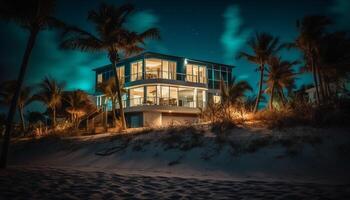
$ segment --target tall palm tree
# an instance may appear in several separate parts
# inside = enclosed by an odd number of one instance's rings
[[[40,101],[47,106],[47,107],[51,113],[52,127],[55,128],[56,126],[56,112],[57,108],[61,106],[62,102],[62,97],[63,93],[64,83],[59,83],[54,79],[47,77],[45,77],[41,83],[39,85],[39,89],[38,93],[35,94],[33,98],[38,101]]]
[[[325,35],[322,39],[320,45],[319,51],[318,66],[320,67],[322,76],[323,76],[325,83],[324,85],[325,89],[325,93],[326,97],[330,97],[332,91],[330,91],[330,82],[337,88],[342,89],[344,83],[349,79],[350,75],[350,38],[346,32],[335,32]]]
[[[238,58],[244,58],[253,63],[257,64],[258,66],[257,71],[261,72],[260,73],[259,87],[256,102],[254,107],[254,111],[255,113],[258,109],[259,104],[261,97],[262,91],[263,81],[265,66],[272,55],[274,55],[284,47],[284,45],[280,45],[279,42],[279,38],[271,35],[267,33],[256,33],[247,43],[249,47],[253,50],[253,54],[249,54],[244,52],[240,52],[238,55]]]
[[[26,86],[22,88],[21,89],[17,105],[17,107],[19,114],[22,126],[22,131],[25,131],[26,129],[25,121],[24,116],[24,110],[25,106],[26,106],[32,102],[32,94],[31,96],[32,91],[32,87],[28,86]],[[17,81],[13,80],[9,80],[11,81],[6,81],[1,84],[0,89],[0,103],[4,105],[9,106],[11,105],[11,101],[13,97],[14,93],[17,83]]]
[[[112,65],[111,66],[115,76],[115,81],[117,89],[117,97],[119,104],[120,113],[123,129],[124,131],[126,128],[126,124],[123,105],[121,95],[121,89],[118,75],[116,67],[117,61],[118,63],[122,54],[128,56],[132,54],[140,52],[144,50],[142,46],[147,38],[159,39],[159,31],[155,28],[151,28],[141,33],[130,31],[125,28],[125,22],[134,9],[133,5],[127,4],[120,6],[101,4],[98,10],[93,10],[88,13],[88,20],[94,24],[96,33],[94,34],[77,28],[73,28],[65,34],[66,39],[64,41],[61,46],[66,49],[79,49],[83,51],[99,52],[102,51],[107,52],[110,61]]]
[[[116,103],[118,99],[118,95],[117,95],[119,91],[118,90],[114,76],[108,80],[101,83],[97,86],[97,89],[103,93],[112,103],[112,110],[113,126],[116,126]],[[121,93],[125,93],[126,92],[122,85],[122,83],[118,84],[121,86]]]
[[[225,104],[225,102],[232,104],[236,104],[238,102],[243,100],[245,96],[245,93],[249,91],[252,91],[252,88],[248,82],[243,80],[239,81],[237,81],[236,77],[233,77],[232,79],[232,83],[227,87],[221,87],[224,89],[221,89],[222,96],[222,100]]]
[[[78,128],[82,117],[86,115],[88,112],[94,108],[94,105],[89,97],[87,93],[81,90],[74,90],[76,91],[66,92],[64,96],[64,100],[68,103],[68,108],[67,106],[66,110],[71,116],[71,120],[74,125],[74,128]]]
[[[321,103],[321,97],[324,99],[324,92],[323,87],[324,81],[321,75],[320,68],[317,64],[317,60],[319,59],[320,48],[320,42],[322,38],[325,34],[325,30],[327,26],[331,24],[331,20],[325,16],[314,15],[312,16],[305,16],[301,21],[297,20],[297,26],[299,33],[294,43],[287,45],[291,47],[297,48],[303,52],[305,61],[305,65],[304,71],[312,72],[314,84],[316,92],[316,98],[317,104]],[[322,96],[320,97],[320,91]]]
[[[29,37],[27,42],[26,47],[22,60],[17,80],[17,85],[11,103],[7,117],[7,120],[5,133],[0,160],[0,168],[5,168],[7,163],[7,157],[8,149],[10,141],[10,137],[12,129],[12,124],[14,117],[16,108],[26,71],[30,56],[36,40],[39,31],[49,28],[58,27],[64,27],[64,23],[54,17],[53,17],[56,5],[54,0],[28,0],[24,1],[20,0],[2,0],[0,4],[0,18],[4,20],[14,22],[29,31]]]
[[[279,57],[271,57],[268,62],[268,66],[266,70],[267,71],[266,78],[267,76],[266,84],[267,82],[267,87],[266,91],[270,94],[269,107],[271,109],[273,109],[273,103],[274,97],[276,93],[280,95],[282,102],[284,102],[284,100],[283,89],[286,88],[287,90],[291,90],[294,85],[295,81],[295,74],[293,69],[291,68],[295,65],[299,63],[300,62],[294,61],[295,62],[284,61]]]

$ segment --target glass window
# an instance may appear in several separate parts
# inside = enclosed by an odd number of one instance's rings
[[[169,79],[176,80],[176,62],[169,61]]]
[[[198,66],[197,65],[193,65],[193,74],[192,81],[194,82],[198,82]]]
[[[188,64],[187,66],[186,64],[186,81],[201,83],[205,83],[207,82],[206,73],[206,66],[204,66]]]
[[[144,87],[136,87],[138,88],[133,88],[129,90],[130,94],[130,104],[131,108],[133,106],[141,105],[143,103],[144,93]]]
[[[221,96],[217,95],[213,95],[213,102],[216,104],[221,102]]]
[[[169,104],[173,106],[177,106],[178,98],[178,94],[177,87],[170,87],[169,94]]]
[[[178,102],[179,106],[190,107],[194,107],[194,89],[192,88],[185,88],[179,87],[178,92]]]
[[[163,60],[162,63],[162,77],[163,79],[167,79],[171,78],[169,76],[169,62],[165,60]]]
[[[228,71],[221,71],[221,75],[222,81],[223,79],[226,83],[227,81],[227,77],[228,79],[227,72]]]
[[[148,79],[156,79],[161,77],[161,73],[162,69],[161,70],[162,64],[162,63],[160,59],[156,59],[150,58],[152,59],[146,59],[145,61],[146,69],[145,78]]]
[[[147,98],[146,100],[146,104],[153,105],[155,105],[157,102],[157,98],[156,100],[157,94],[157,87],[155,86],[147,86],[146,89],[146,94]]]
[[[97,82],[98,84],[103,82],[103,80],[102,73],[101,73],[97,75]]]
[[[205,70],[206,68],[202,66],[200,67],[199,68],[198,79],[199,83],[206,83],[207,81],[206,74],[206,70]]]
[[[193,81],[193,73],[192,69],[193,69],[192,65],[186,65],[186,81],[194,82]]]
[[[212,72],[212,67],[211,67],[209,68],[208,69],[208,79],[211,80],[213,79]]]
[[[169,103],[169,86],[161,86],[161,95],[159,100],[159,104],[162,105],[168,105]]]
[[[221,80],[220,71],[218,70],[214,70],[214,79],[217,80]]]
[[[116,68],[118,77],[120,81],[121,84],[124,84],[125,82],[125,68],[124,66],[120,66]]]
[[[143,66],[142,61],[138,61],[138,62],[131,63],[131,81],[140,80],[142,79],[143,70],[142,68]]]

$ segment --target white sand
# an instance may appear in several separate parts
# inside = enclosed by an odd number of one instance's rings
[[[193,197],[200,199],[224,198],[228,199],[246,197],[253,199],[279,198],[286,199],[307,199],[314,197],[336,199],[350,196],[350,177],[348,172],[350,168],[350,160],[348,156],[350,144],[349,130],[339,129],[321,130],[313,129],[297,128],[277,133],[273,131],[273,138],[303,138],[309,135],[320,137],[322,142],[296,144],[288,148],[280,144],[272,144],[251,152],[237,153],[228,144],[218,145],[212,136],[205,137],[202,146],[193,148],[185,151],[177,148],[169,150],[161,141],[162,133],[150,133],[133,138],[125,148],[121,148],[124,143],[119,139],[112,140],[108,135],[93,137],[81,137],[61,139],[56,138],[30,141],[18,141],[13,144],[10,153],[10,169],[0,172],[0,180],[7,187],[0,186],[0,195],[7,198],[28,196],[33,199],[40,192],[40,197],[61,198],[56,195],[62,195],[62,199],[82,199],[137,198],[155,199],[162,198],[175,199]],[[265,130],[254,130],[236,129],[229,139],[242,144],[247,144],[254,139],[271,135],[271,131]],[[18,195],[19,189],[24,194]]]

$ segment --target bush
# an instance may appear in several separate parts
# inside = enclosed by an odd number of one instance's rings
[[[173,127],[169,128],[165,134],[161,139],[161,141],[165,147],[166,151],[168,149],[173,149],[177,148],[183,151],[186,151],[191,149],[197,147],[201,146],[203,142],[203,134],[195,128],[192,126],[187,126],[183,127]]]

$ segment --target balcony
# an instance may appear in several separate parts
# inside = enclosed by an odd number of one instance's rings
[[[129,80],[129,82],[126,82],[125,86],[127,87],[145,83],[165,83],[176,84],[192,86],[199,87],[207,87],[207,78],[201,76],[182,73],[178,73],[166,71],[154,70],[153,71],[149,71],[142,73],[135,73],[128,76],[126,76],[126,80]]]

